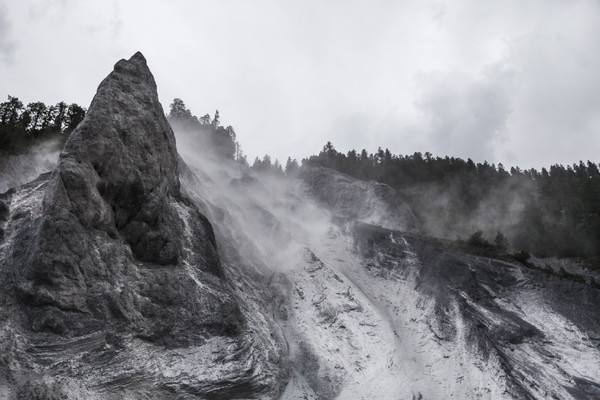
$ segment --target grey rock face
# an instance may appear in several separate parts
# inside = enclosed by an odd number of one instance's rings
[[[274,382],[280,371],[269,366],[255,370],[254,360],[260,360],[264,352],[277,354],[277,343],[254,340],[221,264],[212,227],[193,201],[182,194],[179,178],[179,161],[174,136],[158,100],[155,82],[140,52],[130,59],[119,61],[110,75],[101,83],[84,120],[72,134],[60,155],[56,169],[33,182],[3,194],[0,200],[1,261],[0,280],[3,288],[0,339],[9,360],[1,366],[8,377],[11,398],[34,395],[41,399],[90,396],[128,398],[186,398],[186,394],[196,397],[235,398],[247,389],[254,394],[277,392],[280,384]],[[38,386],[28,389],[27,380],[40,382]],[[211,358],[222,358],[218,366],[213,368]],[[87,373],[85,380],[78,377],[85,371],[97,371]],[[189,377],[182,380],[176,377],[181,374]]]
[[[118,61],[114,71],[101,83],[85,119],[72,135],[60,156],[58,165],[46,184],[40,219],[24,224],[16,233],[25,252],[13,254],[13,263],[22,267],[17,292],[34,329],[67,334],[84,334],[116,319],[132,327],[135,333],[155,340],[160,338],[172,345],[193,343],[202,340],[204,330],[237,333],[241,316],[232,298],[226,295],[211,299],[216,310],[207,313],[201,294],[195,292],[193,279],[182,273],[184,264],[190,264],[200,279],[218,287],[221,283],[222,272],[210,223],[181,194],[178,173],[178,162],[174,136],[158,102],[155,83],[142,55],[138,53],[128,61]],[[194,258],[186,257],[186,247]],[[175,331],[184,331],[182,335],[171,335]],[[131,264],[141,267],[133,271]]]
[[[175,140],[156,95],[156,85],[142,55],[138,53],[128,61],[123,60],[117,63],[113,72],[101,83],[82,126],[74,132],[61,154],[57,173],[61,182],[48,202],[60,202],[64,196],[68,197],[71,211],[84,226],[101,230],[114,237],[118,231],[131,247],[135,258],[164,265],[177,263],[181,254],[181,243],[176,243],[173,238],[182,237],[182,225],[178,220],[175,209],[169,204],[169,199],[180,200],[177,157]]]
[[[416,231],[419,226],[418,221],[406,203],[402,200],[394,189],[387,185],[373,181],[368,182],[355,179],[349,176],[324,167],[310,167],[302,169],[301,177],[309,193],[324,206],[332,211],[333,215],[357,220],[362,222],[369,223],[391,229],[406,231]]]

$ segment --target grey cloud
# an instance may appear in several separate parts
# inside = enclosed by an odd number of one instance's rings
[[[511,112],[509,95],[497,77],[505,72],[495,72],[477,79],[472,79],[457,71],[451,72],[437,72],[421,73],[417,75],[417,88],[420,95],[414,105],[423,113],[423,124],[421,131],[430,147],[428,150],[435,154],[446,155],[455,155],[480,161],[488,160],[492,162],[496,161],[495,148],[503,139],[506,133],[508,119]]]
[[[435,21],[441,24],[446,14],[446,6],[441,2],[433,2],[430,4],[430,8],[429,10],[430,14],[434,21]]]
[[[600,77],[595,71],[600,70],[600,53],[592,50],[594,41],[593,37],[600,37],[600,26],[589,32],[593,36],[577,42],[558,35],[533,36],[513,43],[507,61],[513,64],[517,71],[514,84],[514,97],[515,113],[510,134],[511,150],[517,159],[534,158],[546,166],[555,163],[572,163],[582,159],[598,160],[598,151],[600,144]]]
[[[120,5],[118,1],[113,1],[111,7],[106,9],[110,9],[110,13],[107,13],[101,17],[91,20],[85,25],[84,29],[90,36],[97,35],[101,37],[104,36],[109,35],[112,40],[116,39],[122,32],[124,22],[121,15]]]
[[[411,154],[418,151],[423,151],[424,145],[422,132],[416,127],[407,122],[407,118],[403,109],[397,107],[386,110],[377,110],[371,113],[361,112],[351,112],[344,114],[340,113],[324,131],[321,136],[326,140],[331,140],[337,150],[344,153],[353,149],[359,152],[364,148],[370,153],[377,151],[378,147],[389,149],[393,154]],[[325,143],[322,139],[319,143],[321,147]]]
[[[4,2],[10,15],[0,8],[0,67],[18,51],[19,61],[0,73],[0,85],[30,102],[46,92],[49,102],[67,99],[84,104],[92,97],[96,75],[116,61],[142,49],[153,69],[165,107],[175,97],[182,97],[197,115],[219,109],[226,121],[235,127],[244,150],[251,158],[266,153],[283,160],[289,155],[299,159],[319,150],[330,139],[339,150],[386,147],[398,155],[417,151],[513,165],[538,167],[596,157],[592,150],[600,148],[600,51],[600,2],[588,0],[479,2],[470,0],[445,1],[439,0],[396,2],[385,0],[368,3],[353,1],[348,4],[312,1],[292,4],[262,0],[252,4],[242,1],[210,3],[186,2],[167,7],[156,1],[145,1],[142,19],[137,2],[99,2],[66,0]],[[69,37],[77,51],[54,58],[42,36]],[[37,62],[42,55],[48,62],[41,71]],[[38,79],[36,75],[52,75],[55,79]],[[420,70],[416,83],[411,79]]]
[[[14,53],[16,49],[16,42],[11,39],[11,25],[9,21],[7,13],[6,8],[4,4],[0,3],[0,62],[3,62],[7,64],[11,64],[14,59]]]
[[[417,97],[415,104],[422,118],[417,127],[433,154],[449,154],[511,165],[540,168],[556,163],[568,164],[581,160],[597,160],[600,140],[600,75],[594,72],[600,70],[600,53],[592,51],[596,38],[600,36],[600,17],[589,17],[599,22],[587,21],[584,28],[565,26],[556,29],[547,27],[537,32],[507,42],[504,58],[485,67],[475,76],[457,71],[432,71],[418,74],[416,79]]]
[[[47,0],[42,2],[36,2],[32,4],[29,4],[28,12],[29,16],[33,21],[37,21],[47,16],[49,12],[54,10],[63,11],[66,7],[73,6],[73,0]]]
[[[113,14],[110,22],[112,29],[112,33],[113,37],[116,37],[120,35],[122,30],[123,24],[123,20],[121,16],[121,11],[119,6],[119,2],[116,0],[113,3]]]

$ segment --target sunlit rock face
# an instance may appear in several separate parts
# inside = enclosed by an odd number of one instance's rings
[[[156,85],[140,53],[120,62],[100,86],[87,115],[66,144],[53,171],[0,195],[0,399],[319,399],[600,399],[600,291],[589,285],[503,261],[469,255],[414,234],[420,226],[410,209],[388,185],[357,180],[329,169],[304,166],[297,180],[259,174],[233,161],[220,159],[208,148],[194,150],[194,138],[176,131],[177,142],[157,99]]]
[[[156,85],[143,57],[139,52],[130,59],[119,61],[110,75],[100,85],[85,118],[67,141],[54,170],[33,182],[5,193],[1,198],[2,240],[2,330],[0,335],[6,362],[0,363],[5,378],[3,395],[21,398],[81,398],[95,393],[100,398],[184,398],[188,396],[234,397],[248,390],[258,395],[279,392],[279,376],[285,368],[271,367],[269,362],[253,365],[270,353],[274,359],[280,351],[277,341],[254,339],[259,333],[251,331],[222,268],[212,227],[193,201],[181,193],[179,177],[179,161],[174,136],[157,96]]]

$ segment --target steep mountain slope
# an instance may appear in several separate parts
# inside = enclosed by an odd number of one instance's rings
[[[270,287],[273,294],[273,314],[286,340],[289,362],[294,372],[281,399],[314,399],[479,398],[596,398],[600,388],[598,339],[600,291],[586,284],[566,280],[515,264],[461,253],[418,239],[412,234],[362,222],[366,202],[372,207],[371,214],[385,216],[393,207],[386,196],[354,196],[354,202],[339,194],[370,185],[323,169],[304,173],[302,181],[292,182],[265,176],[252,176],[240,166],[211,160],[209,155],[197,156],[197,150],[181,154],[203,179],[194,181],[183,179],[183,186],[197,198],[203,197],[209,218],[214,222],[218,243],[227,243],[229,252],[237,255],[225,268],[251,264],[257,271],[270,271]],[[390,214],[390,223],[405,227],[415,223],[411,213]],[[193,147],[184,136],[177,139],[188,151]]]
[[[419,222],[391,188],[374,182],[362,182],[323,168],[305,169],[297,181],[256,174],[241,165],[217,157],[189,133],[176,131],[178,145],[158,102],[155,83],[140,53],[120,62],[100,86],[87,115],[65,147],[53,172],[0,195],[0,398],[181,399],[399,399],[600,398],[600,291],[587,284],[566,280],[518,265],[461,253],[415,237]]]

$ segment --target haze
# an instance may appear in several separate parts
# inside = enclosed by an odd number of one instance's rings
[[[418,1],[315,1],[289,2],[263,1],[126,1],[99,2],[66,0],[44,1],[0,1],[0,96],[15,95],[25,102],[43,101],[50,105],[60,101],[88,106],[101,79],[118,58],[128,58],[137,50],[143,51],[154,74],[165,112],[174,97],[180,97],[197,116],[220,110],[222,124],[233,125],[249,161],[266,153],[284,162],[288,155],[299,159],[318,152],[326,141],[331,140],[339,151],[365,148],[371,153],[381,146],[396,154],[410,154],[417,151],[520,166],[541,168],[556,163],[568,164],[582,160],[598,161],[600,142],[600,6],[599,0],[482,2],[462,0],[444,2]]]

